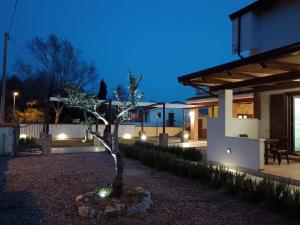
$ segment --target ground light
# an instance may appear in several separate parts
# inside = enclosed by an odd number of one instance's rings
[[[125,133],[123,136],[124,139],[131,139],[132,137],[133,136],[129,133]]]
[[[25,134],[20,134],[20,136],[18,136],[22,139],[26,139],[27,135]]]
[[[140,138],[141,138],[142,141],[146,141],[147,140],[147,136],[144,134],[142,134]]]

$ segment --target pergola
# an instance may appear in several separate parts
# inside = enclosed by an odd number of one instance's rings
[[[228,63],[179,77],[178,81],[184,85],[194,87],[207,94],[215,97],[218,91],[227,89],[240,90],[249,90],[253,92],[254,100],[254,117],[258,119],[260,114],[259,103],[260,99],[258,93],[265,91],[287,89],[300,87],[300,43],[296,43],[294,44],[244,58]]]
[[[141,107],[142,109],[142,113],[141,130],[143,133],[144,129],[144,119],[145,109],[152,108],[162,108],[163,114],[162,112],[163,128],[163,133],[165,134],[166,121],[165,114],[165,109],[168,108],[178,109],[178,108],[183,110],[183,130],[185,126],[184,122],[185,122],[184,118],[185,112],[186,109],[190,109],[198,107],[195,105],[181,103],[175,102],[177,103],[157,102],[137,102],[137,107]],[[111,110],[112,106],[119,106],[125,103],[121,101],[107,100],[98,100],[99,105],[100,104],[105,104],[109,105],[109,110]],[[63,101],[67,101],[67,98],[65,98],[51,97],[50,100],[55,102],[65,100]],[[130,102],[127,103],[130,104]]]

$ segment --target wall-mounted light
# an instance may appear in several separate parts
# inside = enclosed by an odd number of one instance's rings
[[[229,147],[226,148],[226,153],[229,154],[233,153],[232,152],[231,148]]]
[[[67,135],[63,133],[61,133],[57,135],[57,139],[62,140],[63,140],[67,139]]]
[[[131,139],[132,137],[133,136],[129,133],[125,133],[123,136],[124,139]]]

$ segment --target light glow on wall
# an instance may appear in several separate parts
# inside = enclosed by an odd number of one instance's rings
[[[131,139],[132,137],[133,136],[129,133],[125,133],[123,136],[124,139]]]
[[[26,139],[27,137],[27,135],[25,134],[20,134],[20,136],[19,137],[23,139]]]
[[[57,135],[57,139],[62,140],[63,140],[67,139],[67,135],[65,133],[61,133]]]
[[[196,111],[192,110],[189,112],[190,120],[191,124],[194,124],[195,120],[195,112]]]

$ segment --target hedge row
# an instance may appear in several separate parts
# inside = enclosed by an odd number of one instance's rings
[[[292,186],[287,182],[266,178],[258,181],[243,174],[229,171],[225,167],[219,166],[215,166],[201,162],[196,163],[176,157],[176,155],[169,152],[169,150],[162,151],[158,150],[149,150],[148,148],[144,148],[145,144],[139,144],[132,145],[120,144],[120,148],[126,157],[140,161],[147,166],[155,168],[159,170],[166,171],[179,175],[201,181],[204,184],[209,185],[215,188],[223,188],[227,193],[234,194],[239,194],[241,197],[250,202],[263,204],[271,210],[276,212],[280,212],[291,217],[293,219],[300,220],[300,187]]]
[[[178,158],[197,162],[202,160],[202,155],[201,151],[200,151],[195,148],[189,147],[191,148],[184,148],[175,146],[165,147],[146,142],[136,141],[134,146],[141,148],[145,150],[153,151],[157,151],[167,153],[173,154]]]

